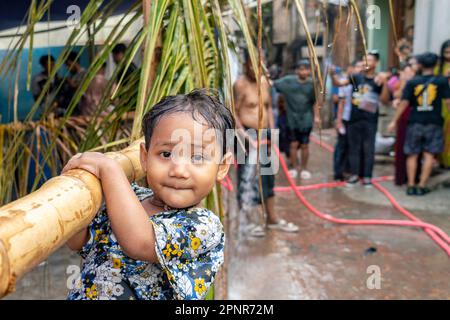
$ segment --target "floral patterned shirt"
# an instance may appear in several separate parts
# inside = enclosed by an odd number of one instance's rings
[[[112,231],[104,204],[88,227],[90,239],[79,252],[83,259],[82,267],[79,278],[73,283],[68,295],[69,300],[93,299],[104,299],[108,300],[123,299],[163,300],[168,299],[203,299],[211,285],[218,270],[224,259],[224,247],[225,237],[220,219],[212,212],[204,208],[176,209],[156,214],[149,218],[153,225],[155,234],[155,248],[159,264],[131,259],[123,251]],[[140,201],[152,195],[152,190],[132,184],[133,190]]]

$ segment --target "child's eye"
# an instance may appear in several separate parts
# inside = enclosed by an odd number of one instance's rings
[[[194,154],[191,158],[192,162],[194,163],[198,163],[202,162],[203,158],[203,155],[201,154]]]
[[[171,157],[171,152],[167,151],[164,151],[159,154],[162,156],[162,157],[167,159]]]

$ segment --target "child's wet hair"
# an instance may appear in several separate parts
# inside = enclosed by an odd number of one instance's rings
[[[226,134],[228,129],[235,129],[235,123],[234,118],[230,110],[221,103],[216,92],[216,91],[205,89],[197,89],[187,94],[181,94],[173,96],[168,96],[164,98],[150,109],[145,115],[143,119],[142,128],[144,134],[146,150],[148,150],[153,132],[161,118],[176,113],[190,113],[195,121],[201,122],[205,121],[209,127],[221,133],[222,153],[223,156],[227,151]]]

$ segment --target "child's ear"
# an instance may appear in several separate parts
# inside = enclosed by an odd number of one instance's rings
[[[145,143],[141,143],[140,146],[140,161],[143,171],[146,172],[147,164],[147,152],[146,148]]]
[[[217,175],[217,181],[224,179],[229,170],[230,166],[232,162],[233,156],[231,152],[228,152],[223,156],[221,164],[219,165],[219,169]]]

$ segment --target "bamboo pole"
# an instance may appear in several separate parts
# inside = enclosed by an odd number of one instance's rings
[[[0,298],[14,291],[16,281],[28,271],[46,259],[78,231],[89,224],[101,206],[102,200],[102,191],[100,182],[95,176],[84,170],[76,169],[49,180],[38,190],[0,208]],[[140,139],[121,151],[106,153],[107,156],[119,162],[130,181],[138,180],[144,176],[139,159],[139,144],[144,141]]]

